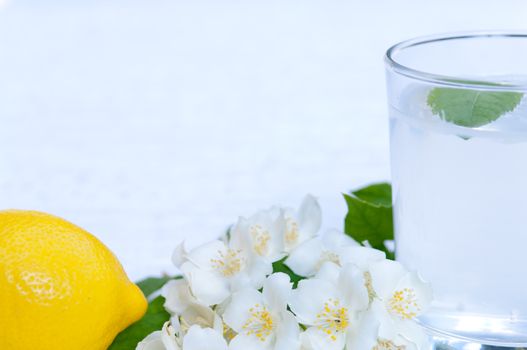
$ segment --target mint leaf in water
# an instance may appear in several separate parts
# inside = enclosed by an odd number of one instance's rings
[[[442,119],[460,126],[469,127],[478,127],[494,121],[506,113],[514,110],[518,105],[523,97],[522,93],[502,91],[481,91],[465,89],[449,88],[435,88],[430,91],[427,101],[433,113],[439,115]]]
[[[161,329],[164,323],[169,320],[170,316],[168,312],[163,307],[165,299],[161,296],[156,298],[149,303],[147,311],[143,318],[130,326],[117,336],[108,350],[134,350],[139,342],[145,338],[148,334]]]
[[[348,206],[348,212],[345,219],[345,233],[360,243],[367,241],[372,247],[384,251],[387,255],[387,257],[393,259],[395,253],[387,248],[386,241],[393,241],[394,237],[392,205],[391,189],[391,185],[387,183],[379,183],[355,191],[350,194],[343,194]]]

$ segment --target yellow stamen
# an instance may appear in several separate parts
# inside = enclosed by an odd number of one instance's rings
[[[376,345],[371,349],[374,350],[405,350],[407,346],[401,345],[402,346],[397,346],[391,341],[383,339],[378,339]]]
[[[255,306],[249,309],[250,317],[245,323],[242,328],[246,333],[248,335],[255,335],[257,339],[263,342],[271,335],[275,328],[275,324],[272,316],[265,306],[257,304]]]
[[[365,286],[368,292],[369,302],[371,303],[376,296],[377,296],[372,283],[372,278],[370,272],[366,271],[364,274]]]
[[[286,221],[286,225],[285,242],[288,246],[292,246],[296,245],[297,242],[299,237],[299,229],[298,224],[295,220],[291,218],[287,218]]]
[[[271,237],[268,231],[258,224],[257,224],[250,227],[249,231],[251,236],[253,240],[253,248],[256,253],[261,256],[266,256],[269,252],[269,245]]]
[[[324,308],[316,316],[316,327],[326,333],[332,341],[336,341],[338,332],[345,332],[349,326],[350,322],[348,314],[348,309],[341,306],[339,300],[330,299],[324,304]]]
[[[227,249],[227,252],[218,251],[218,258],[214,259],[211,259],[211,264],[213,268],[217,270],[226,277],[230,277],[238,273],[243,269],[244,265],[244,261],[241,255],[241,251],[239,250]]]
[[[388,301],[388,308],[391,313],[400,317],[403,319],[411,319],[417,316],[421,309],[418,302],[415,292],[412,288],[405,288],[400,290],[396,290]]]

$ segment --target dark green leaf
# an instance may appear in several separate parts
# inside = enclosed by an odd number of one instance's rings
[[[160,330],[165,322],[171,317],[165,310],[163,306],[165,299],[160,296],[150,302],[146,313],[142,319],[130,326],[118,335],[108,350],[134,350],[139,342],[145,338],[149,334],[156,330]]]
[[[357,241],[363,244],[367,241],[372,247],[384,251],[390,259],[394,257],[393,252],[388,249],[386,245],[386,241],[393,241],[394,237],[393,226],[393,216],[391,202],[391,188],[390,184],[384,183],[372,185],[353,192],[349,195],[343,194],[348,206],[348,212],[345,219],[345,233]]]
[[[167,276],[163,276],[161,277],[150,277],[140,281],[136,283],[138,286],[142,291],[144,295],[148,297],[149,296],[154,292],[158,290],[171,279],[177,279],[181,278],[181,276],[171,277]]]
[[[465,89],[451,88],[435,88],[430,91],[427,101],[434,114],[438,115],[443,119],[457,125],[468,127],[478,127],[494,121],[506,113],[514,110],[518,105],[523,97],[522,93],[502,91],[481,91]]]
[[[277,261],[273,263],[273,273],[280,272],[282,272],[288,275],[289,275],[290,278],[294,288],[296,288],[300,280],[305,279],[305,277],[300,276],[294,273],[284,262],[286,259],[285,257],[284,259]]]

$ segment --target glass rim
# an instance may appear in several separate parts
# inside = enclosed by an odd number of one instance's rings
[[[461,40],[480,38],[516,38],[527,39],[527,31],[471,31],[469,32],[460,32],[437,34],[417,37],[402,41],[390,47],[386,52],[384,58],[385,66],[395,72],[410,78],[434,84],[463,88],[489,90],[516,90],[527,91],[527,82],[517,83],[503,83],[492,85],[487,81],[469,80],[454,76],[439,74],[422,70],[415,69],[403,64],[399,63],[395,57],[398,52],[417,46],[444,41]]]

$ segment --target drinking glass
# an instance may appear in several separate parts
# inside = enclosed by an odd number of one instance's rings
[[[396,258],[408,267],[419,271],[423,278],[431,282],[435,295],[435,303],[418,321],[436,338],[435,349],[514,349],[527,347],[527,33],[492,33],[469,33],[418,38],[400,43],[389,49],[385,57],[390,120],[391,158],[396,246]]]

